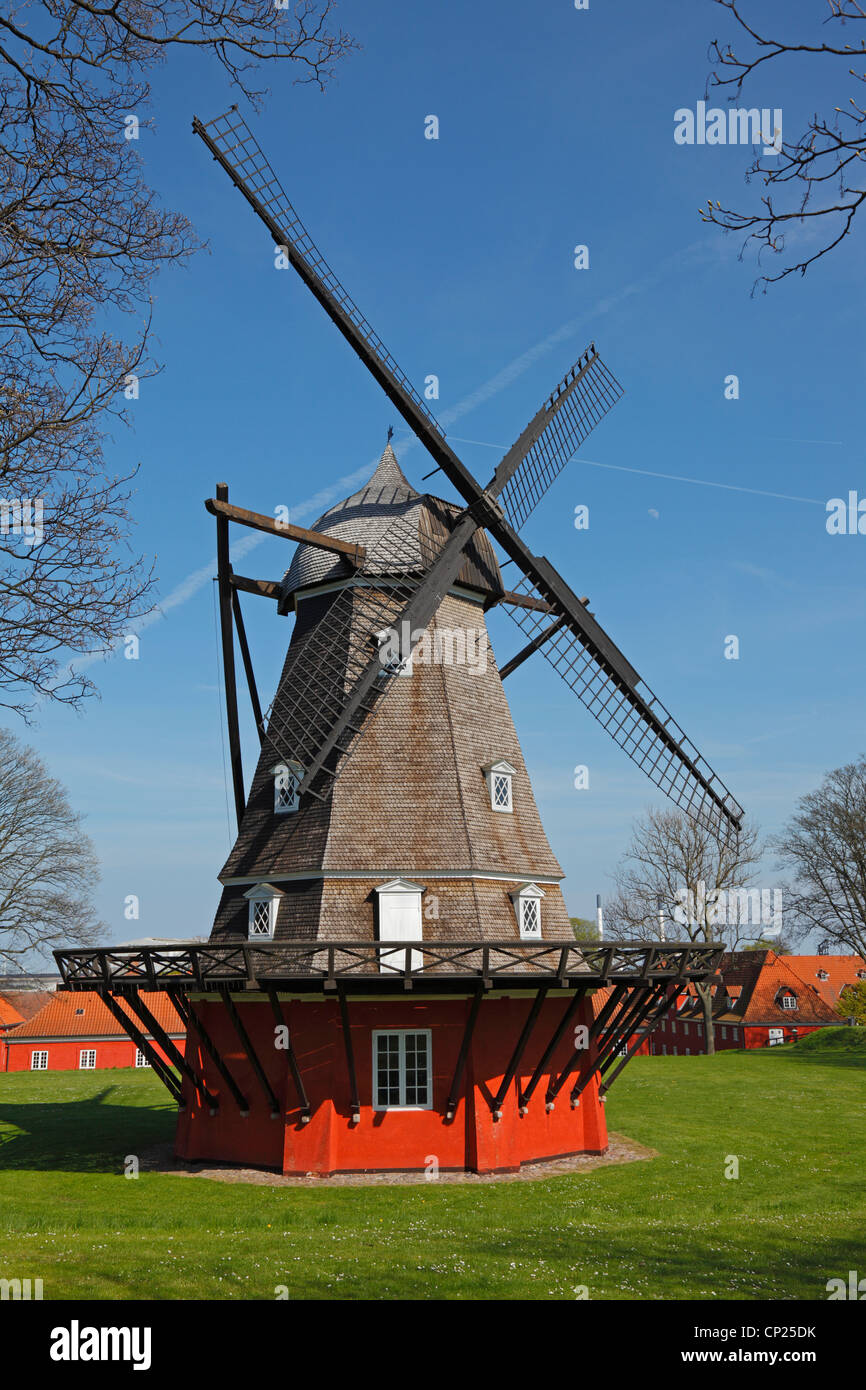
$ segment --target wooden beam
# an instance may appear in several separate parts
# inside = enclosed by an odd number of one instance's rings
[[[282,538],[298,541],[341,554],[358,567],[365,560],[366,552],[363,546],[348,542],[305,528],[278,521],[271,517],[229,504],[226,495],[222,496],[218,488],[216,499],[206,499],[205,506],[212,514]]]
[[[245,806],[245,798],[240,740],[234,656],[234,635],[231,597],[228,522],[224,515],[217,514],[217,570],[226,712],[229,748],[237,823],[239,829]],[[216,488],[218,497],[228,498],[228,484],[220,483]]]
[[[261,580],[239,575],[233,572],[230,577],[231,588],[276,600],[279,600],[281,593],[281,585],[278,581]]]
[[[162,1047],[170,1063],[186,1076],[199,1098],[203,1097],[205,1103],[213,1115],[218,1109],[218,1098],[207,1089],[202,1078],[196,1076],[194,1071],[169,1035],[152,1013],[136,989],[130,991],[122,996],[131,1009],[136,1013],[145,1028]]]
[[[296,1056],[291,1043],[291,1035],[280,1005],[277,993],[273,988],[267,991],[274,1015],[278,1025],[286,1028],[288,1039],[286,1051],[301,1109],[301,1124],[309,1123],[311,1112],[311,1107],[306,1094]]]
[[[178,1105],[181,1110],[186,1108],[178,1078],[166,1063],[159,1056],[152,1044],[137,1027],[132,1019],[120,1006],[108,990],[102,987],[98,992],[103,1002],[130,1038],[147,1058],[152,1068]]]
[[[545,983],[540,987],[530,1010],[519,1039],[496,1096],[489,1102],[494,1118],[501,1118],[501,1107],[533,1029],[542,1005],[551,986]]]
[[[339,985],[337,987],[350,1088],[350,1099],[352,1114],[352,1122],[357,1124],[360,1120],[360,1101],[357,1080],[357,1076],[351,1034],[347,1002],[344,988]]]
[[[566,622],[566,617],[560,617],[545,628],[502,667],[499,674],[502,681],[506,678],[540,648],[563,627]]]
[[[227,986],[220,986],[220,993],[236,1033],[259,1082],[264,1094],[270,1105],[272,1118],[280,1118],[280,1104],[269,1082],[236,1007],[230,991]]]
[[[231,596],[234,619],[255,722],[260,744],[264,743],[264,724],[249,647],[247,640],[238,591],[234,587]]]
[[[188,1011],[189,1023],[194,1029],[204,1047],[223,1079],[227,1084],[243,1118],[249,1114],[249,1102],[241,1091],[201,1020],[197,1016],[194,1007],[190,1004]],[[171,991],[173,1000],[177,998],[172,990]]]
[[[552,612],[551,606],[543,600],[536,599],[528,595],[506,590],[498,601],[509,606],[523,608],[541,612]],[[584,596],[578,600],[585,608],[589,602],[589,598]]]
[[[576,989],[572,998],[569,1002],[557,1027],[535,1070],[525,1091],[518,1094],[519,1109],[525,1109],[549,1060],[552,1056],[562,1037],[571,1019],[576,1012],[582,1001],[588,986],[583,986]],[[545,1102],[552,1107],[552,1101]]]
[[[476,990],[468,1017],[446,1106],[446,1121],[452,1121],[459,1096],[459,1088],[461,1083],[470,1045],[484,992],[483,986],[479,986]]]

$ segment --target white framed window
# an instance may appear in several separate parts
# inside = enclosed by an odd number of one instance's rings
[[[149,1066],[150,1064],[144,1053],[138,1048],[136,1048],[134,1068],[144,1068]]]
[[[829,979],[829,975],[827,971],[823,969],[819,969],[816,973],[817,978],[822,981],[826,981]]]
[[[423,886],[404,879],[394,879],[376,888],[378,925],[378,939],[383,942],[408,942],[421,941],[423,937],[421,902]],[[386,972],[404,972],[406,964],[406,950],[393,950],[379,952],[380,970]],[[421,969],[423,964],[423,953],[417,949],[409,952],[411,970]]]
[[[248,922],[248,939],[273,939],[276,925],[280,898],[284,895],[280,890],[267,883],[255,885],[244,894],[249,903]]]
[[[509,813],[513,812],[513,779],[516,774],[516,770],[511,764],[504,760],[499,760],[484,766],[482,770],[486,779],[490,801],[491,809],[498,812]]]
[[[79,1055],[79,1069],[94,1069],[96,1066],[96,1049],[81,1049]]]
[[[396,1109],[432,1109],[432,1030],[374,1030],[372,1036],[373,1058],[373,1106],[375,1110]]]
[[[274,814],[283,814],[295,812],[299,809],[298,787],[303,777],[303,767],[297,762],[280,762],[270,769],[274,780]]]
[[[36,1050],[31,1053],[31,1070],[44,1070],[48,1068],[48,1050]]]
[[[542,920],[541,903],[545,894],[535,883],[529,883],[512,892],[511,896],[517,918],[521,940],[542,940]]]
[[[780,998],[780,1005],[783,1010],[796,1010],[798,1007],[797,997],[791,993],[783,993]]]

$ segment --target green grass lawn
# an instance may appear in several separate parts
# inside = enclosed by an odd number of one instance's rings
[[[585,1285],[591,1299],[824,1299],[826,1281],[855,1269],[866,1275],[866,1183],[866,1054],[784,1047],[750,1054],[729,1051],[712,1058],[638,1058],[623,1072],[608,1098],[608,1126],[659,1151],[656,1159],[535,1182],[295,1189],[146,1174],[134,1180],[123,1177],[123,1159],[173,1135],[173,1114],[157,1079],[147,1071],[0,1075],[0,1277],[42,1277],[45,1298],[271,1299],[277,1285],[287,1285],[291,1299],[442,1298],[570,1299]],[[739,1160],[739,1178],[724,1177],[731,1154]]]

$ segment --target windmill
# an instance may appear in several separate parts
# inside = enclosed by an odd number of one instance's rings
[[[487,486],[482,486],[454,453],[435,419],[317,249],[258,144],[235,107],[206,125],[196,118],[192,127],[265,225],[273,239],[465,503],[451,526],[419,548],[414,527],[398,517],[370,554],[355,557],[361,577],[397,576],[387,590],[367,588],[367,622],[357,623],[346,653],[334,639],[345,627],[354,598],[348,591],[310,642],[293,687],[281,691],[262,730],[278,756],[298,767],[297,792],[324,799],[364,729],[365,721],[392,684],[372,642],[378,632],[393,629],[399,636],[401,661],[410,659],[414,634],[421,635],[464,564],[467,547],[481,527],[496,541],[521,575],[516,588],[503,594],[502,603],[529,641],[501,670],[506,676],[539,650],[614,740],[676,805],[713,832],[739,831],[743,809],[598,622],[546,558],[534,555],[518,534],[535,507],[592,430],[623,393],[592,344],[571,367],[502,458]],[[221,516],[244,522],[242,514],[219,499],[209,505]],[[233,763],[239,763],[239,735],[231,728]],[[243,804],[243,782],[234,778],[239,815]],[[320,700],[310,701],[310,687],[321,690]],[[337,649],[346,667],[333,666]]]
[[[571,367],[482,486],[454,453],[430,412],[320,255],[247,127],[235,109],[195,130],[212,153],[460,497],[460,504],[417,492],[404,477],[389,438],[374,475],[307,529],[234,505],[223,483],[206,505],[215,518],[225,691],[238,835],[220,876],[223,892],[209,940],[55,952],[66,989],[97,989],[178,1102],[177,1152],[184,1157],[258,1164],[294,1173],[425,1168],[432,1154],[441,1168],[512,1171],[529,1162],[606,1149],[605,1092],[690,982],[706,980],[721,960],[722,944],[575,942],[561,889],[562,871],[545,836],[502,680],[540,651],[627,755],[684,811],[721,834],[736,834],[742,810],[564,578],[519,535],[533,509],[622,391],[592,344]],[[242,592],[266,597],[295,622],[275,696],[267,711],[260,702],[240,602]],[[228,549],[232,522],[299,543],[281,582],[235,574]],[[243,776],[235,670],[238,643],[261,747],[249,790]],[[168,990],[189,1031],[184,1055],[154,1032],[147,993]],[[498,605],[511,613],[525,641],[498,670],[486,632],[485,613]],[[477,668],[450,658],[445,639],[477,635]],[[495,546],[521,577],[507,590]]]

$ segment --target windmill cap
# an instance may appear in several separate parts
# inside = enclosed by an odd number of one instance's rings
[[[405,477],[389,441],[371,477],[362,488],[324,513],[313,526],[313,530],[362,546],[369,552],[382,540],[393,521],[421,507],[422,499]],[[282,581],[281,608],[296,591],[346,578],[354,572],[344,557],[308,544],[300,544]],[[421,560],[420,545],[416,559]]]

